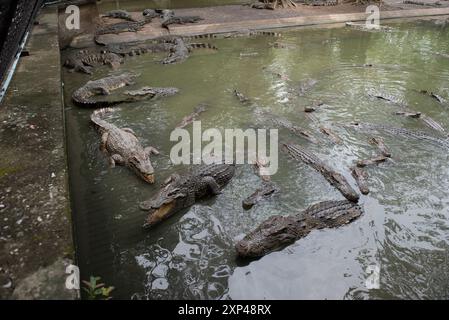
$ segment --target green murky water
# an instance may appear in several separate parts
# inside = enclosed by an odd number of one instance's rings
[[[144,184],[125,168],[109,169],[105,158],[98,150],[99,136],[89,124],[90,111],[71,106],[70,93],[88,80],[89,76],[65,72],[66,112],[70,172],[78,257],[83,279],[93,275],[101,275],[108,285],[115,285],[114,298],[137,299],[192,298],[196,299],[287,298],[324,298],[347,299],[372,298],[448,298],[449,190],[447,150],[402,137],[382,134],[393,156],[390,162],[368,169],[371,194],[360,199],[366,213],[358,220],[340,229],[316,231],[284,250],[247,264],[236,264],[234,245],[236,240],[271,215],[293,213],[319,201],[337,199],[343,197],[311,168],[279,154],[280,170],[272,179],[282,188],[281,194],[245,212],[241,206],[242,197],[252,193],[259,180],[248,165],[239,167],[235,177],[220,196],[194,206],[184,214],[179,214],[149,232],[140,229],[146,214],[138,209],[137,204],[155,194],[159,186]],[[449,104],[442,105],[430,98],[416,93],[415,89],[433,90],[449,99],[449,59],[434,53],[449,52],[449,29],[422,23],[393,24],[394,32],[370,33],[345,29],[313,29],[285,32],[281,39],[262,37],[209,40],[220,49],[218,53],[196,51],[185,63],[166,66],[158,63],[163,57],[149,55],[129,58],[118,72],[113,72],[106,67],[97,70],[93,78],[129,70],[141,73],[137,86],[177,86],[181,91],[179,95],[161,100],[120,106],[107,120],[119,125],[132,128],[145,144],[155,146],[162,154],[153,158],[157,181],[161,182],[175,170],[168,158],[172,145],[168,137],[175,126],[200,103],[207,103],[210,108],[201,117],[203,128],[252,128],[258,125],[251,108],[242,105],[231,93],[235,87],[258,105],[307,129],[320,139],[321,145],[314,145],[281,129],[280,139],[308,147],[353,182],[348,169],[354,161],[376,155],[376,149],[367,143],[369,136],[334,125],[357,120],[432,131],[417,120],[393,115],[396,107],[369,97],[369,93],[379,92],[397,97],[413,109],[425,113],[449,129]],[[344,141],[341,145],[335,145],[318,131],[318,125],[305,116],[303,107],[315,101],[324,101],[327,105],[314,114],[320,123],[332,128]],[[366,270],[371,264],[380,267],[380,288],[368,290],[365,284],[368,277]],[[308,79],[318,79],[318,84],[302,98],[293,92],[298,83]],[[270,49],[269,42],[279,41],[288,45],[289,49]],[[374,64],[371,68],[356,67],[367,63]]]

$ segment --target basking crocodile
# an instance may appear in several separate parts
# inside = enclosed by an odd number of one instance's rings
[[[338,0],[307,0],[303,2],[306,4],[304,5],[313,6],[335,6],[339,4]]]
[[[88,81],[85,85],[78,89],[72,94],[72,98],[75,103],[82,106],[95,107],[112,105],[128,101],[126,99],[111,101],[104,100],[100,101],[92,99],[95,95],[109,95],[111,91],[130,85],[134,84],[136,76],[129,73],[125,73],[117,76],[111,76],[97,80],[92,81]]]
[[[235,165],[221,164],[213,164],[209,165],[203,165],[195,166],[189,171],[182,175],[172,174],[169,178],[163,185],[160,191],[150,200],[140,203],[140,209],[149,212],[143,227],[147,228],[153,226],[168,218],[174,214],[193,205],[200,199],[217,195],[221,193],[221,189],[227,185],[234,175],[235,171]]]
[[[70,69],[70,71],[75,71],[82,72],[88,74],[93,74],[93,67],[104,65],[110,65],[113,69],[117,69],[123,62],[123,58],[114,53],[105,51],[97,52],[86,50],[81,50],[71,55],[70,55],[64,63],[64,66]]]
[[[381,153],[383,155],[387,157],[391,157],[391,154],[387,148],[385,144],[383,139],[380,137],[372,137],[371,139],[370,137],[369,143],[374,145],[377,146],[377,147]]]
[[[180,124],[177,125],[176,128],[183,128],[190,124],[194,121],[196,121],[200,114],[206,111],[206,107],[208,107],[204,104],[199,104],[190,115],[184,117],[180,123]]]
[[[105,17],[120,19],[126,20],[129,21],[136,21],[132,16],[130,13],[125,10],[117,9],[119,10],[112,10],[105,13],[104,16]]]
[[[325,179],[333,186],[337,188],[342,194],[344,197],[353,202],[358,202],[360,196],[352,188],[347,181],[342,175],[331,168],[326,164],[320,160],[317,156],[310,152],[296,145],[283,143],[283,150],[287,153],[293,158],[301,161],[310,166],[317,171],[322,174]]]
[[[266,9],[271,10],[275,10],[275,8],[274,3],[262,2],[258,1],[256,2],[252,2],[254,3],[247,4],[250,8],[257,9],[262,9],[260,10]]]
[[[410,4],[414,5],[423,6],[437,7],[442,6],[442,3],[440,1],[430,2],[421,1],[413,0],[404,0],[403,3],[406,4]]]
[[[352,167],[351,169],[351,173],[358,186],[361,193],[365,195],[369,194],[369,189],[367,185],[368,174],[366,171],[359,167]]]
[[[266,121],[270,122],[277,126],[282,127],[290,131],[296,135],[307,140],[308,141],[317,145],[319,142],[311,133],[293,124],[287,119],[273,114],[260,108],[255,108],[254,112],[258,118],[262,118]]]
[[[95,111],[91,116],[91,121],[94,123],[101,135],[101,144],[100,148],[109,158],[110,165],[113,167],[117,165],[125,166],[132,170],[135,174],[148,183],[154,183],[154,170],[150,159],[150,155],[159,153],[155,148],[151,147],[143,148],[135,134],[130,128],[119,128],[112,124],[102,119],[103,115],[112,109],[101,109]]]
[[[358,205],[346,200],[341,201],[326,201],[315,204],[303,211],[295,215],[285,216],[276,215],[271,217],[263,222],[254,230],[249,233],[241,240],[235,246],[238,256],[245,258],[256,258],[261,257],[271,252],[280,250],[300,239],[305,237],[312,231],[316,229],[331,228],[336,228],[348,224],[358,218],[363,214],[363,209]]]
[[[169,52],[173,48],[173,44],[165,42],[159,43],[134,43],[126,44],[128,43],[114,44],[110,44],[106,46],[107,51],[123,56],[134,56],[149,53]]]
[[[148,17],[144,17],[144,19],[140,21],[126,21],[113,24],[104,26],[101,26],[96,29],[95,34],[96,37],[100,35],[109,34],[117,34],[127,32],[136,32],[142,29],[146,24],[150,23],[152,19]]]
[[[133,98],[128,100],[129,101],[137,101],[153,99],[152,100],[159,98],[165,97],[172,96],[178,93],[180,89],[173,87],[142,87],[142,88],[135,90],[133,90],[125,91],[124,94]]]
[[[160,14],[155,11],[157,10],[149,9],[144,9],[142,13],[143,16],[148,18],[151,19],[155,18],[160,16]]]
[[[355,122],[350,125],[350,127],[357,128],[370,132],[375,131],[383,131],[395,136],[403,136],[423,141],[436,146],[445,148],[449,149],[449,140],[445,137],[438,137],[430,135],[425,132],[421,131],[414,131],[406,129],[377,124]]]
[[[176,24],[180,24],[195,23],[205,19],[198,16],[174,16],[166,19],[162,22],[162,27],[164,28],[168,28],[169,25]]]

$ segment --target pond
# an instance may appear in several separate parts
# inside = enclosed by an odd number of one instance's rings
[[[153,145],[162,153],[152,157],[158,183],[150,185],[140,181],[128,170],[122,167],[110,168],[99,148],[100,137],[88,121],[92,111],[73,106],[70,97],[72,92],[91,78],[86,75],[64,71],[68,157],[78,259],[83,280],[94,274],[116,288],[112,297],[122,299],[287,299],[448,298],[449,178],[447,150],[421,141],[379,132],[392,154],[391,161],[368,168],[370,193],[359,200],[366,213],[360,218],[345,227],[315,231],[283,250],[250,262],[236,262],[235,241],[272,215],[296,213],[319,201],[342,199],[342,195],[311,168],[279,152],[279,171],[271,178],[282,189],[279,194],[247,211],[242,209],[242,198],[252,193],[260,180],[249,165],[238,166],[235,176],[220,196],[199,203],[150,230],[141,229],[146,215],[137,205],[156,193],[161,182],[182,166],[172,166],[169,157],[171,147],[170,134],[177,124],[199,104],[208,104],[207,111],[200,115],[203,129],[254,128],[260,125],[251,107],[243,105],[232,93],[235,88],[252,99],[254,104],[313,133],[322,142],[316,146],[280,127],[279,139],[306,147],[344,175],[355,186],[348,168],[357,160],[372,157],[377,151],[368,142],[370,135],[340,126],[354,120],[434,132],[416,119],[395,115],[396,106],[370,96],[379,93],[393,97],[449,128],[449,106],[416,91],[431,90],[449,99],[449,59],[440,53],[449,52],[449,30],[430,23],[393,23],[391,32],[366,32],[343,28],[284,31],[281,38],[262,36],[205,40],[219,48],[218,52],[195,50],[190,58],[182,64],[166,65],[159,63],[164,55],[145,55],[127,58],[120,70],[112,71],[107,67],[97,68],[92,79],[128,71],[141,73],[135,88],[146,86],[174,86],[180,89],[179,95],[157,100],[121,105],[106,119],[119,126],[132,128],[145,145]],[[318,126],[302,110],[317,100],[326,104],[312,115],[342,138],[342,144],[334,144],[318,131]],[[369,290],[366,285],[368,268],[379,268],[380,288]],[[297,94],[298,84],[309,79],[317,79],[317,84],[302,96]],[[285,44],[288,48],[274,48],[269,44],[277,41]]]

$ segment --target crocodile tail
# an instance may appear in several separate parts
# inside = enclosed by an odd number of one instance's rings
[[[91,118],[91,120],[97,128],[107,128],[109,125],[109,123],[102,119],[105,115],[114,111],[114,109],[110,108],[103,108],[101,109],[95,110],[91,115],[90,120]]]

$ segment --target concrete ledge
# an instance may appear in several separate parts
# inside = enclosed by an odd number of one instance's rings
[[[0,108],[0,233],[0,299],[72,299],[77,296],[77,292],[66,290],[65,285],[65,265],[74,259],[74,252],[68,184],[68,174],[65,155],[64,119],[62,101],[60,58],[58,40],[58,17],[56,9],[46,8],[38,14],[39,25],[34,26],[26,46],[31,55],[21,58],[6,95]]]

